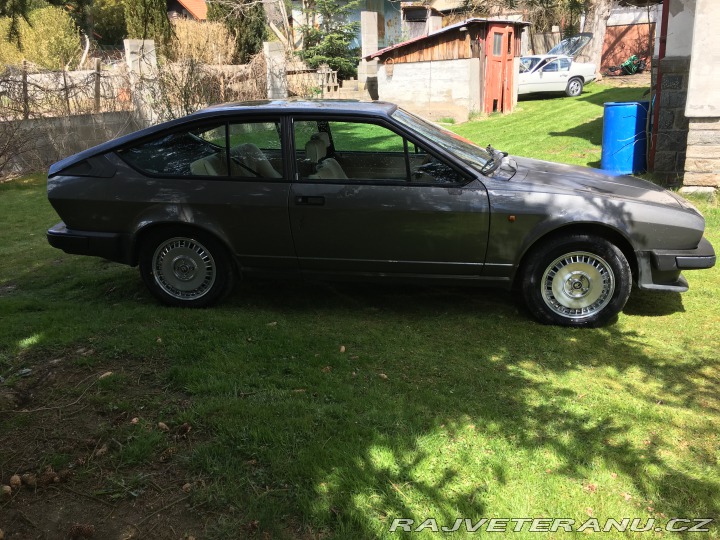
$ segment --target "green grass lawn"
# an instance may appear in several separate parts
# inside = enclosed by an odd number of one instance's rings
[[[479,290],[278,282],[243,282],[219,308],[195,311],[161,307],[146,292],[136,270],[96,259],[65,255],[46,244],[44,231],[58,220],[46,199],[44,180],[39,174],[0,185],[0,374],[5,388],[32,388],[19,408],[57,407],[33,413],[0,412],[0,482],[32,465],[73,466],[74,475],[58,487],[0,503],[0,528],[30,526],[3,520],[19,510],[38,526],[71,506],[34,514],[31,509],[54,504],[45,494],[82,493],[87,516],[102,538],[121,538],[118,509],[124,508],[144,538],[181,538],[189,530],[199,538],[239,538],[266,533],[271,538],[387,538],[393,518],[435,519],[450,528],[456,518],[570,518],[583,522],[591,518],[654,518],[661,527],[671,518],[717,517],[720,509],[720,352],[720,270],[686,272],[692,287],[686,295],[634,293],[617,323],[602,329],[576,330],[538,325],[526,316],[509,293]],[[606,89],[591,86],[582,98],[524,102],[515,115],[456,126],[458,132],[519,154],[584,163],[593,160],[593,133],[569,128],[580,117],[600,115]],[[83,459],[35,426],[42,417],[45,429],[71,440],[92,419],[94,458]],[[717,199],[697,201],[708,221],[707,237],[720,247],[720,209]],[[51,377],[34,380],[60,360],[77,372],[71,383]],[[681,537],[680,533],[614,533],[607,537]],[[548,125],[578,145],[564,156],[564,142],[548,135]],[[185,519],[185,526],[160,524],[162,514]],[[194,427],[189,438],[179,439],[175,429],[186,422]],[[171,476],[163,459],[172,447],[177,451]],[[544,533],[547,538],[574,537],[585,533]],[[537,537],[526,528],[512,538]],[[155,428],[159,420],[170,426],[169,434]],[[163,494],[170,509],[152,503]],[[22,367],[34,370],[27,379],[20,376]],[[106,370],[114,373],[93,383]]]
[[[601,155],[603,104],[607,102],[648,100],[643,95],[647,89],[642,87],[617,88],[602,84],[589,84],[579,98],[537,96],[520,100],[514,113],[509,115],[494,114],[483,120],[451,126],[452,130],[484,147],[490,143],[496,148],[516,155],[566,163],[599,167]]]

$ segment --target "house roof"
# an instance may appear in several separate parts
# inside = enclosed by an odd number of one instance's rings
[[[530,26],[531,22],[505,19],[487,18],[471,18],[461,22],[449,25],[427,35],[418,37],[384,48],[364,57],[364,59],[374,59],[390,51],[402,48],[409,45],[458,29],[464,26],[479,24],[494,23],[504,23],[525,26]]]
[[[207,20],[207,6],[205,0],[178,0],[181,5],[197,20]]]

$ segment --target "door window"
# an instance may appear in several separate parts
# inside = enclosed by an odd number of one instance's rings
[[[493,33],[493,56],[500,57],[502,56],[503,44],[503,33]]]
[[[372,183],[398,183],[431,184],[465,183],[463,179],[452,167],[435,158],[424,149],[384,126],[368,122],[336,121],[319,122],[318,121],[295,121],[296,156],[299,178],[305,181],[332,181]]]

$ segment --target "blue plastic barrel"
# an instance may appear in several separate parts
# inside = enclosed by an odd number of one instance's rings
[[[637,101],[633,102],[608,102],[604,104],[601,169],[623,174],[628,174],[646,171],[646,160],[647,140],[646,127],[649,105],[649,101]]]

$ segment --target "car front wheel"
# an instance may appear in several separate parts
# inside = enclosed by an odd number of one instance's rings
[[[147,287],[153,295],[165,304],[178,307],[206,307],[219,301],[230,291],[234,282],[234,270],[224,247],[213,237],[200,231],[178,229],[161,231],[151,234],[142,244],[139,263],[141,275]]]
[[[570,97],[576,97],[582,94],[584,84],[581,78],[572,78],[568,83],[566,90],[566,95]]]
[[[522,291],[527,306],[532,315],[542,323],[579,327],[596,327],[605,324],[622,310],[630,294],[632,281],[631,271],[627,260],[619,248],[603,238],[581,235],[573,235],[566,237],[557,237],[537,247],[530,253],[522,275]]]

